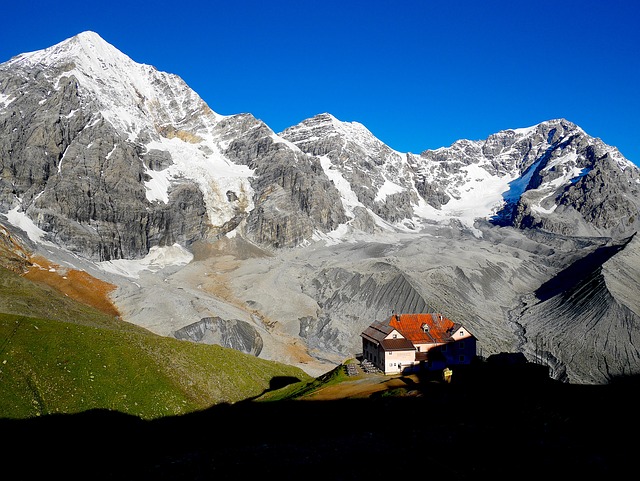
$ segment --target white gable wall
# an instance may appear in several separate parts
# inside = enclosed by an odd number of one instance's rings
[[[462,327],[460,327],[456,332],[452,334],[452,338],[456,341],[461,340],[472,337],[472,335],[466,328]]]
[[[395,329],[394,329],[384,338],[387,339],[403,339],[405,338],[400,332]]]

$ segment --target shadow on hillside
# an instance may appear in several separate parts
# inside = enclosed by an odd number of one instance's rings
[[[256,400],[261,398],[266,394],[284,388],[289,385],[297,383],[301,381],[300,379],[294,376],[275,376],[270,380],[269,384],[269,388],[265,389],[259,394],[246,400],[249,401]]]
[[[636,454],[636,443],[622,441],[638,432],[640,422],[636,416],[616,417],[608,415],[613,407],[627,406],[640,382],[640,378],[621,378],[605,386],[581,386],[556,383],[534,371],[521,370],[513,365],[475,370],[456,369],[449,385],[429,376],[406,382],[418,395],[407,397],[382,396],[365,399],[324,402],[315,401],[245,402],[219,405],[197,413],[148,421],[120,413],[97,410],[74,415],[54,415],[26,420],[0,419],[0,430],[6,447],[2,451],[3,471],[19,473],[14,479],[49,479],[60,475],[63,479],[163,480],[248,479],[255,476],[283,479],[326,479],[335,480],[378,479],[403,473],[411,477],[427,472],[430,476],[456,479],[532,477],[573,478],[622,475]]]
[[[300,382],[299,378],[292,376],[274,376],[270,381],[269,389],[264,392],[274,391],[295,383]]]

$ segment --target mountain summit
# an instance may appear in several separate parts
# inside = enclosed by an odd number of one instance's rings
[[[178,77],[135,62],[102,40],[97,34],[86,32],[42,51],[20,55],[0,66],[2,101],[0,105],[3,133],[0,152],[6,160],[0,190],[0,205],[5,212],[27,216],[37,229],[81,255],[100,260],[143,257],[154,246],[178,244],[185,246],[198,239],[223,234],[248,221],[248,232],[259,241],[279,245],[289,245],[310,237],[316,229],[329,230],[342,219],[340,209],[334,215],[321,212],[324,199],[309,203],[305,200],[315,188],[330,204],[327,211],[340,203],[332,201],[329,181],[310,159],[278,138],[266,125],[249,115],[224,117],[215,113]],[[296,185],[272,187],[270,175],[278,175],[272,156],[294,174],[281,179]],[[263,199],[259,210],[254,210],[254,197]],[[286,223],[277,230],[262,224]],[[286,219],[276,212],[281,208],[288,212]],[[305,209],[321,209],[309,217]],[[281,196],[282,188],[290,190]]]
[[[553,119],[530,127],[504,130],[481,140],[459,140],[449,147],[412,154],[391,150],[359,122],[343,122],[326,112],[277,133],[249,114],[223,116],[214,112],[180,77],[135,62],[93,32],[84,32],[49,48],[16,56],[0,66],[0,218],[6,227],[40,253],[89,270],[119,287],[113,297],[125,319],[161,334],[203,342],[214,339],[254,354],[306,366],[330,363],[359,351],[359,334],[372,321],[396,312],[445,312],[477,334],[483,352],[520,351],[551,367],[556,378],[577,382],[602,382],[613,375],[639,371],[640,315],[637,263],[640,198],[640,170],[613,148],[565,119]]]
[[[85,96],[90,96],[100,103],[100,113],[109,121],[134,138],[150,123],[161,126],[170,125],[175,128],[182,127],[187,118],[192,124],[197,114],[207,113],[215,120],[221,118],[210,110],[198,95],[194,92],[177,76],[161,72],[151,66],[137,63],[105,41],[96,33],[87,31],[46,49],[17,56],[6,63],[8,68],[32,71],[40,69],[52,74],[50,80],[55,83],[62,78],[75,78]]]
[[[478,220],[519,227],[538,226],[550,231],[564,234],[609,235],[625,236],[637,230],[638,190],[640,180],[637,167],[621,155],[618,150],[587,134],[576,125],[563,119],[552,120],[535,126],[499,132],[482,141],[459,140],[448,148],[425,151],[419,155],[395,152],[377,139],[359,123],[342,123],[329,114],[322,114],[283,131],[280,135],[311,155],[319,156],[327,173],[341,189],[343,201],[351,213],[357,207],[362,207],[376,219],[392,224],[397,228],[419,229],[423,223],[454,221],[479,234],[474,224]],[[593,185],[616,184],[616,189],[592,191]]]
[[[178,243],[184,247],[195,240],[239,230],[257,243],[273,247],[294,246],[320,237],[338,238],[348,231],[416,231],[433,222],[458,223],[478,235],[477,220],[519,227],[537,226],[556,233],[623,237],[636,230],[638,219],[638,169],[618,152],[566,120],[553,120],[528,128],[502,131],[483,141],[460,140],[450,147],[416,154],[395,152],[371,134],[363,124],[342,122],[326,112],[277,134],[250,115],[220,116],[178,77],[135,62],[93,32],[84,32],[49,48],[17,56],[1,66],[3,137],[0,147],[6,165],[0,186],[0,206],[5,210],[24,214],[43,231],[83,255],[101,260],[144,257],[151,247]],[[123,244],[118,233],[125,231],[134,239]],[[615,182],[613,190],[594,188]],[[76,179],[84,179],[78,191]]]

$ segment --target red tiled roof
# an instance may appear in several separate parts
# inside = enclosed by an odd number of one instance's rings
[[[451,336],[457,326],[454,322],[438,313],[430,314],[421,313],[419,314],[394,314],[388,319],[387,324],[391,327],[396,329],[404,336],[415,344],[432,343],[443,343],[451,341]],[[422,327],[426,325],[428,329]]]

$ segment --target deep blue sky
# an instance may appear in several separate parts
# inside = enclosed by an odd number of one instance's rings
[[[577,124],[589,134],[619,148],[623,155],[640,166],[640,0],[437,1],[365,0],[279,1],[124,1],[96,2],[69,0],[58,2],[35,1],[7,2],[0,8],[0,63],[19,53],[45,48],[88,29],[94,31],[134,60],[180,76],[217,112],[224,115],[248,112],[263,120],[276,132],[325,111],[344,121],[359,121],[393,149],[415,153],[447,145],[461,138],[477,140],[504,129],[526,127],[561,116]]]

